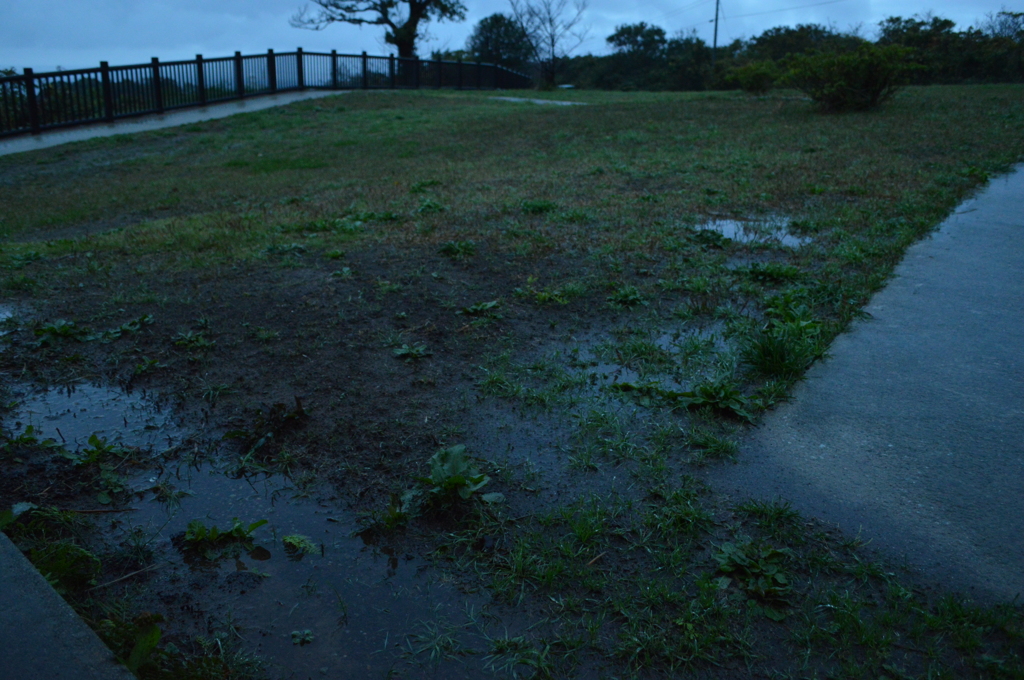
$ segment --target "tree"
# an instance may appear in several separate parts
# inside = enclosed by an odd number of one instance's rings
[[[429,21],[464,20],[466,9],[460,0],[313,0],[313,4],[319,8],[311,13],[307,5],[294,15],[291,22],[295,27],[319,30],[338,22],[359,25],[376,25],[385,27],[385,42],[395,46],[400,58],[412,58],[416,56],[416,40],[421,37],[420,25]]]
[[[854,50],[865,41],[854,35],[839,33],[833,28],[815,24],[801,24],[794,27],[782,26],[769,29],[749,42],[748,52],[754,59],[779,61],[790,55],[805,54],[817,51],[846,52]]]
[[[667,44],[666,32],[662,28],[655,26],[648,26],[644,21],[637,24],[617,26],[615,32],[606,38],[606,42],[618,53],[622,53],[651,60],[661,57]]]
[[[1010,12],[1005,9],[994,15],[990,14],[982,28],[986,36],[987,35],[996,51],[1000,51],[1004,54],[1005,66],[1002,73],[1002,77],[1012,80],[1021,80],[1024,76],[1024,12]]]
[[[666,49],[670,72],[669,88],[679,90],[705,90],[711,84],[713,77],[711,65],[712,48],[698,36],[695,30],[688,34],[681,33],[668,42]]]
[[[606,38],[606,42],[614,49],[613,54],[605,58],[604,68],[596,80],[601,87],[625,90],[642,90],[664,89],[666,67],[665,50],[667,43],[664,29],[643,22],[617,26],[615,32]]]
[[[995,14],[989,14],[982,28],[987,35],[993,38],[999,38],[1011,40],[1018,42],[1024,42],[1024,12],[1010,12],[1005,9]]]
[[[583,43],[586,37],[586,29],[579,26],[587,6],[586,0],[573,0],[572,9],[569,8],[569,0],[510,0],[513,19],[528,37],[532,55],[540,66],[543,83],[549,87],[555,84],[559,61],[566,57]]]
[[[478,61],[497,64],[516,70],[522,71],[526,69],[533,54],[529,37],[519,23],[504,14],[497,13],[481,20],[476,26],[467,41],[466,50]]]

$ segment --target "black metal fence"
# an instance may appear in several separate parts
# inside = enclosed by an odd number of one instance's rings
[[[180,109],[253,96],[307,89],[407,89],[430,88],[474,89],[523,89],[532,85],[529,76],[492,64],[371,56],[305,52],[301,48],[294,52],[243,56],[239,51],[232,57],[205,59],[200,54],[192,61],[161,62],[155,58],[148,64],[113,67],[102,61],[100,68],[38,73],[26,68],[23,75],[0,78],[0,137],[41,131]]]

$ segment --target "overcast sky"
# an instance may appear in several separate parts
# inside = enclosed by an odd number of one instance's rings
[[[290,51],[300,46],[309,51],[389,53],[394,51],[382,41],[383,30],[377,27],[355,27],[339,23],[319,33],[290,27],[289,19],[302,3],[298,0],[4,0],[0,15],[0,67],[34,67],[37,71],[89,67],[104,59],[114,64],[140,63],[156,56],[166,60],[193,58],[198,52],[208,56],[226,56],[235,52]],[[807,23],[832,24],[844,30],[857,25],[870,38],[880,20],[890,15],[909,16],[929,12],[955,20],[961,28],[980,22],[989,13],[1005,8],[1024,12],[1023,0],[722,0],[719,43],[754,35],[773,26]],[[618,0],[590,0],[584,22],[590,27],[588,40],[577,52],[606,53],[605,38],[620,24],[644,21],[663,27],[670,33],[694,29],[710,43],[715,0],[649,0],[631,3]],[[507,0],[464,0],[468,10],[466,22],[430,24],[430,40],[420,45],[421,56],[433,49],[461,49],[474,24],[491,13],[507,11]]]

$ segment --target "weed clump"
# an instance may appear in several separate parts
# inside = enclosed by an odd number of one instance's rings
[[[786,573],[786,567],[792,556],[789,550],[784,549],[780,550],[762,542],[747,542],[735,543],[727,542],[722,545],[714,557],[718,564],[718,570],[737,582],[738,586],[750,596],[758,600],[784,604],[792,590],[789,578]]]
[[[304,535],[297,534],[282,536],[282,544],[287,555],[293,559],[300,559],[307,554],[316,554],[321,552],[321,548],[310,538]]]
[[[768,320],[763,326],[747,336],[742,349],[742,359],[761,375],[786,381],[796,379],[817,359],[825,354],[827,343],[822,336],[822,325],[814,319],[811,310],[803,303],[801,293],[788,293],[768,299],[765,313]]]
[[[430,471],[429,476],[420,478],[420,482],[425,486],[428,504],[436,506],[449,506],[458,501],[468,501],[490,481],[490,477],[480,471],[466,454],[465,445],[456,445],[438,451],[429,459]],[[502,494],[490,493],[479,496],[486,502],[497,502],[503,499]]]
[[[251,550],[254,545],[253,534],[257,529],[267,524],[269,520],[261,520],[245,525],[236,517],[230,528],[222,530],[215,525],[207,526],[200,520],[192,520],[188,525],[181,541],[186,550],[199,555],[208,560],[215,560],[231,549],[243,550]]]
[[[522,202],[522,212],[528,215],[541,215],[553,212],[558,209],[558,205],[552,201],[544,200],[527,200]]]
[[[607,297],[608,302],[614,306],[626,308],[647,305],[647,300],[636,286],[629,284],[624,284],[615,288],[611,294]]]
[[[395,357],[404,361],[410,363],[432,356],[433,352],[423,343],[416,343],[412,345],[404,344],[400,347],[394,349],[393,353]]]
[[[716,380],[705,380],[695,385],[693,389],[683,392],[668,390],[655,383],[639,383],[621,382],[612,384],[609,388],[619,392],[633,394],[643,406],[657,403],[693,410],[705,410],[721,415],[735,417],[751,423],[755,417],[749,411],[750,400],[744,396],[734,381],[728,378]]]
[[[454,260],[461,260],[473,257],[476,253],[476,242],[469,240],[467,241],[450,241],[443,244],[439,249],[439,253],[448,257]]]

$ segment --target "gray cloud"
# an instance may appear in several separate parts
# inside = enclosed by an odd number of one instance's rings
[[[34,0],[6,3],[0,24],[0,66],[31,67],[42,70],[89,67],[104,59],[113,63],[139,63],[156,56],[164,60],[192,58],[197,52],[209,56],[229,55],[237,49],[250,54],[271,48],[286,52],[300,45],[309,51],[367,52],[381,54],[391,52],[378,28],[337,25],[319,33],[291,28],[288,21],[301,2],[283,0]],[[933,0],[925,6],[921,0],[723,0],[719,43],[750,36],[774,26],[807,23],[833,24],[844,30],[856,25],[869,37],[881,19],[893,15],[908,16],[932,11],[965,27],[1002,8],[1006,0]],[[585,21],[590,27],[589,38],[579,52],[605,53],[605,38],[619,24],[645,21],[673,32],[694,30],[710,43],[715,0],[655,0],[639,3],[591,0]],[[495,12],[508,11],[505,0],[468,1],[468,21],[458,24],[434,24],[429,27],[430,41],[421,46],[421,54],[437,48],[461,48],[474,23]]]

